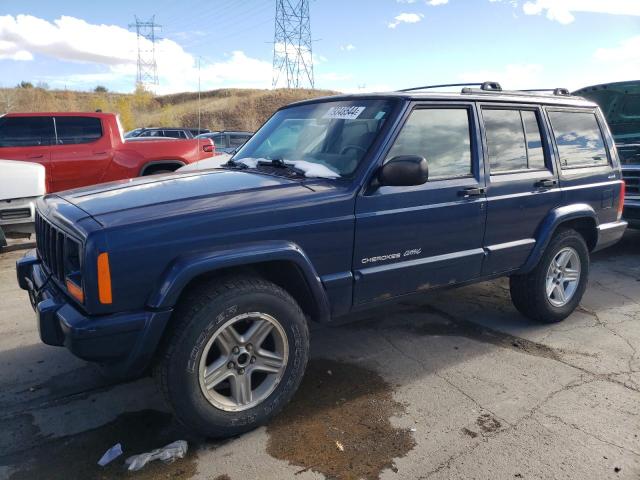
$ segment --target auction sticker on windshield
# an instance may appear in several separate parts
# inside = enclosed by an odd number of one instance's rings
[[[361,113],[365,110],[366,106],[337,106],[329,109],[322,118],[337,119],[357,119]]]

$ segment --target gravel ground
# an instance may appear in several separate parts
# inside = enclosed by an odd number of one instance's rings
[[[106,479],[110,478],[235,479],[329,478],[436,479],[640,479],[640,232],[629,231],[621,244],[594,256],[590,284],[579,310],[560,325],[536,325],[521,317],[510,304],[507,281],[500,280],[440,293],[373,312],[344,326],[312,328],[312,360],[302,387],[292,404],[268,426],[225,442],[214,442],[193,436],[175,424],[149,378],[117,385],[101,378],[95,367],[71,356],[65,349],[41,345],[27,295],[16,286],[14,264],[29,244],[15,241],[0,259],[0,479]],[[105,450],[120,441],[127,455],[148,451],[178,439],[188,439],[191,448],[186,458],[169,465],[154,463],[135,475],[124,471],[122,457],[104,469],[95,464]]]

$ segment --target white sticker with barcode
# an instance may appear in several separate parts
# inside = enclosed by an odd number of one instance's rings
[[[335,106],[337,107],[332,107],[325,113],[324,118],[333,119],[357,119],[361,113],[365,110],[366,106]]]

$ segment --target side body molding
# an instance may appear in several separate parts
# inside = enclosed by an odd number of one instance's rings
[[[537,264],[559,225],[565,222],[578,219],[591,219],[594,223],[594,228],[598,227],[598,218],[596,212],[590,205],[583,203],[575,204],[558,207],[550,211],[540,225],[536,235],[536,243],[526,262],[517,273],[521,274],[530,272]]]
[[[320,278],[310,260],[301,248],[292,242],[282,241],[267,241],[229,248],[183,255],[176,258],[169,266],[162,276],[153,293],[149,298],[147,304],[151,309],[163,309],[173,307],[176,303],[185,286],[195,277],[228,267],[247,266],[264,262],[279,261],[286,261],[295,264],[304,277],[315,306],[314,320],[325,322],[330,320],[330,305],[324,288]]]

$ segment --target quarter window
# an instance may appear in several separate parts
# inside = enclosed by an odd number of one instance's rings
[[[385,161],[397,156],[406,155],[415,155],[423,157],[427,160],[429,167],[429,180],[469,176],[471,175],[471,148],[469,124],[469,114],[467,108],[430,108],[416,110],[412,112],[398,136]]]
[[[545,168],[545,159],[544,152],[538,119],[535,111],[496,109],[483,109],[482,113],[484,122],[490,167],[492,173],[525,170],[540,170]]]
[[[69,144],[80,144],[93,142],[102,137],[102,130],[100,118],[64,116],[55,118],[56,131],[58,144],[66,145]]]
[[[0,117],[0,147],[44,146],[50,145],[55,136],[52,117],[36,116],[38,117]]]
[[[595,166],[609,164],[601,132],[595,114],[591,112],[559,111],[550,111],[549,116],[559,153],[561,163],[563,167]]]

